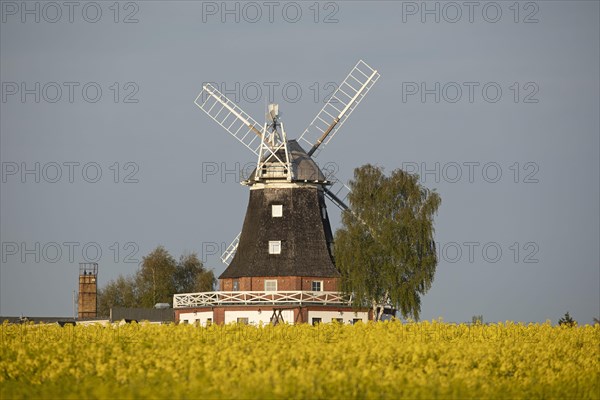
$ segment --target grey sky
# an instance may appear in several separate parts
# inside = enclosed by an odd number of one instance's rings
[[[340,82],[359,58],[380,71],[382,78],[319,157],[321,165],[332,161],[345,181],[351,178],[353,168],[369,162],[391,169],[418,169],[426,186],[437,190],[444,199],[435,223],[441,258],[433,287],[423,300],[422,318],[463,321],[481,313],[486,321],[555,321],[568,310],[580,322],[588,323],[600,315],[599,124],[599,2],[520,2],[517,13],[512,2],[475,2],[471,11],[461,3],[429,2],[427,8],[439,10],[439,23],[433,14],[422,14],[423,2],[322,2],[317,11],[313,2],[275,2],[272,24],[264,2],[238,3],[239,14],[222,14],[221,2],[121,2],[116,24],[114,2],[82,2],[73,9],[73,23],[65,6],[60,17],[46,3],[26,2],[31,9],[40,8],[40,23],[29,13],[21,23],[21,2],[3,2],[0,32],[1,122],[1,222],[0,315],[70,315],[84,244],[91,259],[101,249],[99,282],[136,271],[140,258],[161,243],[176,257],[187,251],[198,252],[219,275],[224,269],[213,249],[228,244],[240,230],[247,203],[247,188],[236,183],[235,173],[220,174],[255,160],[253,155],[194,106],[193,101],[205,81],[215,82],[239,97],[239,105],[259,122],[263,120],[268,87],[273,87],[289,137],[298,137],[320,108],[331,82]],[[39,184],[34,174],[20,175],[22,167],[33,169],[40,163]],[[328,207],[336,230],[340,214],[332,203]],[[21,99],[22,83],[33,92]],[[97,7],[103,11],[97,23],[93,21]],[[60,165],[62,176],[56,180],[56,165]],[[98,166],[103,176],[93,182]],[[93,103],[98,86],[103,94]],[[69,182],[69,164],[73,170],[73,183]],[[137,23],[122,23],[127,15]]]

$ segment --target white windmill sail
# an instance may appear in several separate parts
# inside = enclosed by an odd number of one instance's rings
[[[224,264],[229,265],[236,251],[239,244],[241,233],[241,231],[227,248],[221,256],[221,260]]]
[[[332,182],[329,187],[324,187],[325,193],[332,202],[343,211],[348,209],[348,206],[346,204],[347,198],[350,192],[350,188],[342,181],[335,176],[333,170],[323,169],[322,171],[328,181]]]
[[[194,102],[197,106],[249,149],[258,155],[262,136],[264,133],[264,127],[262,126],[233,102],[211,85],[205,83],[203,89],[197,97]]]
[[[380,74],[360,59],[354,67],[339,86],[298,140],[310,146],[309,155],[316,158],[320,152],[331,140],[379,78]],[[324,190],[332,202],[342,210],[349,209],[345,203],[350,190],[346,184],[335,176],[332,171],[324,171],[327,179],[333,183]]]
[[[196,98],[194,102],[198,107],[239,141],[246,147],[258,156],[265,132],[263,127],[233,102],[211,85],[207,83],[203,87],[203,89]],[[224,264],[228,265],[235,254],[238,246],[241,233],[240,232],[220,257]]]
[[[324,145],[328,144],[361,101],[367,93],[380,77],[379,73],[360,59],[355,66],[346,77],[303,133],[298,140],[301,144],[306,143],[309,147],[308,155],[316,157]]]

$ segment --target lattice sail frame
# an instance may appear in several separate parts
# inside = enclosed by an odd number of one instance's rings
[[[196,98],[194,102],[198,107],[239,141],[246,147],[258,156],[262,138],[265,134],[264,126],[255,121],[250,115],[245,112],[233,102],[211,85],[207,83],[203,87],[203,89]]]
[[[323,147],[328,144],[365,96],[381,75],[362,60],[359,60],[354,67],[334,92],[321,110],[315,117],[299,138],[297,141],[305,143],[314,148],[315,146],[320,147],[309,151],[309,157],[314,150],[315,158]]]
[[[240,232],[226,249],[221,256],[221,261],[226,265],[228,266],[236,252],[239,245],[240,240],[241,232]]]

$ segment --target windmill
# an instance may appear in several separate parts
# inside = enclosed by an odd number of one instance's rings
[[[288,139],[277,104],[268,104],[266,123],[260,124],[210,84],[205,84],[194,102],[204,112],[252,152],[257,160],[256,168],[242,183],[250,188],[249,202],[242,229],[220,258],[228,267],[219,278],[222,293],[231,293],[228,298],[234,303],[242,298],[239,293],[245,293],[242,301],[263,303],[269,299],[272,304],[301,304],[307,293],[311,293],[313,303],[340,305],[342,301],[336,292],[340,274],[334,266],[333,241],[325,197],[342,210],[349,209],[345,202],[350,189],[330,171],[321,171],[314,160],[331,140],[379,78],[380,74],[360,59],[297,140]],[[175,296],[175,303],[183,306],[208,305],[216,295],[187,294]],[[246,293],[272,293],[268,299],[258,294],[249,301]],[[332,293],[323,303],[317,292]],[[273,309],[273,318],[281,318],[282,310]],[[275,299],[275,291],[283,296]]]

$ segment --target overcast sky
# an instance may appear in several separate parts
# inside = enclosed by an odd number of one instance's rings
[[[87,260],[99,262],[99,284],[135,271],[142,257],[161,244],[176,258],[185,252],[197,252],[218,275],[225,269],[218,256],[241,229],[249,191],[238,183],[237,168],[256,161],[253,155],[192,103],[204,82],[213,82],[256,120],[263,121],[266,101],[278,101],[289,138],[298,137],[321,107],[335,82],[340,82],[360,58],[382,73],[380,80],[327,147],[319,155],[318,163],[334,165],[343,180],[351,180],[353,168],[368,163],[420,173],[422,184],[439,192],[443,201],[435,221],[440,260],[433,286],[423,299],[421,318],[463,322],[482,314],[485,321],[556,321],[567,311],[582,324],[600,316],[599,123],[599,3],[595,1],[509,2],[342,2],[252,2],[248,3],[144,1],[130,2],[79,2],[69,6],[59,3],[3,1],[0,29],[1,127],[1,220],[0,315],[72,316],[72,292],[77,289],[78,263]],[[328,205],[334,231],[340,224],[338,208]]]

